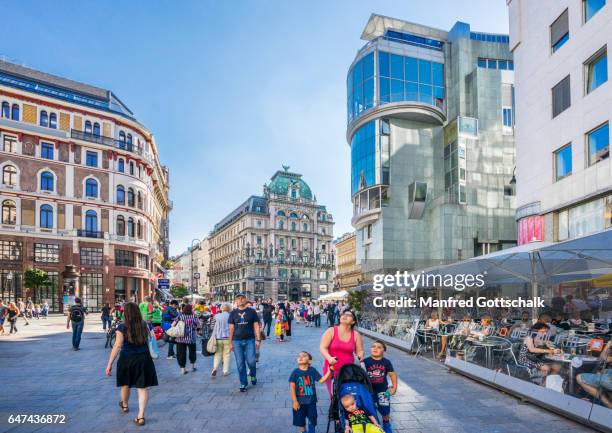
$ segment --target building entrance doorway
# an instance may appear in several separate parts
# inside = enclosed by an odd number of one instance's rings
[[[294,287],[290,289],[290,301],[295,302],[299,302],[300,298],[300,290],[298,287]]]

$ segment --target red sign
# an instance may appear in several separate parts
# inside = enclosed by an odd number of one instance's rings
[[[536,241],[544,241],[544,216],[535,215],[533,216],[526,217],[518,221],[518,244],[520,245]]]

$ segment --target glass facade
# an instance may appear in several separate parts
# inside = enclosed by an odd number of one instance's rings
[[[370,121],[357,130],[352,139],[351,144],[351,190],[353,194],[360,189],[362,175],[364,180],[364,187],[373,186],[376,182],[376,121]]]
[[[402,56],[385,52],[379,50],[379,100],[381,104],[400,101],[418,101],[437,106],[442,108],[445,99],[444,80],[444,64],[426,60]]]
[[[371,52],[360,60],[349,72],[347,79],[348,119],[349,123],[362,112],[374,106],[374,52]]]
[[[99,311],[103,305],[102,303],[103,285],[103,275],[100,273],[82,273],[80,279],[80,288],[84,306],[88,309],[89,312],[95,312]]]

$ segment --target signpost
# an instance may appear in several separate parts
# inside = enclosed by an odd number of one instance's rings
[[[169,289],[170,287],[170,280],[168,279],[158,279],[157,282],[157,288],[160,289]]]

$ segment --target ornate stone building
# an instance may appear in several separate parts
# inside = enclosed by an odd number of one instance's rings
[[[332,290],[332,273],[334,266],[334,255],[332,250],[333,228],[333,219],[324,206],[318,204],[311,190],[300,174],[291,172],[285,165],[282,170],[277,171],[263,190],[263,196],[251,196],[216,225],[209,236],[210,266],[209,277],[214,299],[231,299],[238,290],[245,293],[252,299],[271,298],[279,300],[291,300],[314,299]]]
[[[344,290],[348,291],[360,285],[363,279],[360,267],[356,259],[356,236],[355,232],[346,233],[334,241],[336,264],[334,280],[334,290],[339,291]]]
[[[5,302],[32,296],[35,302],[48,302],[52,312],[59,311],[75,295],[80,295],[90,310],[95,311],[105,302],[112,302],[116,299],[140,299],[154,291],[153,281],[161,263],[168,255],[168,219],[170,210],[168,169],[159,164],[157,146],[151,132],[138,122],[131,111],[110,91],[5,62],[0,62],[0,169],[2,173],[0,200],[2,219],[0,227],[0,296]],[[51,285],[37,290],[25,287],[23,273],[32,267],[47,271]],[[64,291],[63,274],[67,266],[74,266],[78,283]]]

